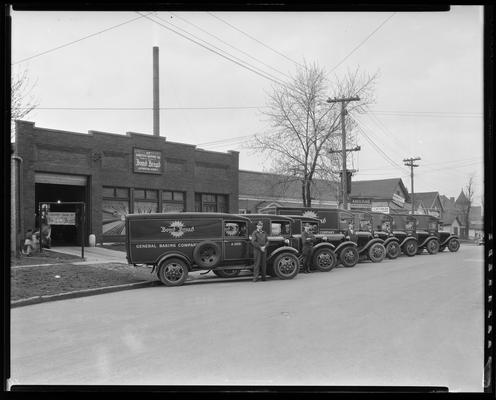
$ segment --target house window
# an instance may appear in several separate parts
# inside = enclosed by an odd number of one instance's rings
[[[158,190],[139,189],[135,189],[133,196],[133,213],[158,213]]]
[[[185,212],[185,192],[166,191],[162,191],[162,213],[173,212]]]
[[[108,236],[125,235],[125,217],[129,212],[129,188],[109,187],[102,187],[102,234]]]
[[[195,212],[228,212],[228,195],[217,194],[199,193],[195,193]]]

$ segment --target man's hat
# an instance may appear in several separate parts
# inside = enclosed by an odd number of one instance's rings
[[[263,226],[263,222],[262,221],[258,221],[257,224],[257,226]]]

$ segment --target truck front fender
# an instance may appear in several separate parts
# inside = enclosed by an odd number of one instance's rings
[[[298,258],[299,252],[295,248],[288,246],[282,246],[273,251],[267,258],[267,262],[271,261],[273,258],[282,252],[289,252],[297,256]]]
[[[350,245],[354,246],[356,249],[357,245],[355,242],[351,241],[346,241],[340,244],[339,244],[335,250],[336,253],[338,253],[345,247],[346,247]]]
[[[457,239],[457,240],[459,239],[458,235],[450,235],[446,240],[439,244],[442,246],[443,246],[447,245],[450,240],[453,239]]]

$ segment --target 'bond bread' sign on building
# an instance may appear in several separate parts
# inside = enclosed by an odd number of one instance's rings
[[[134,172],[147,173],[162,174],[162,152],[158,151],[149,150],[134,148],[134,155],[133,160],[134,168]]]

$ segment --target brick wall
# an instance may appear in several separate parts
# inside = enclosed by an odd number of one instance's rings
[[[124,135],[95,131],[84,133],[77,133],[36,127],[33,122],[23,121],[16,121],[16,140],[18,153],[23,159],[23,183],[22,187],[24,226],[32,228],[35,224],[35,172],[83,175],[88,176],[89,200],[88,208],[89,216],[89,232],[97,235],[97,242],[101,242],[102,223],[102,186],[111,186],[163,190],[181,191],[186,193],[186,211],[194,211],[194,192],[225,194],[229,196],[229,211],[238,212],[238,172],[239,156],[238,152],[221,153],[201,150],[192,145],[170,142],[163,137],[132,132],[128,132]],[[162,170],[160,174],[138,173],[133,172],[133,148],[157,151],[162,152]]]

